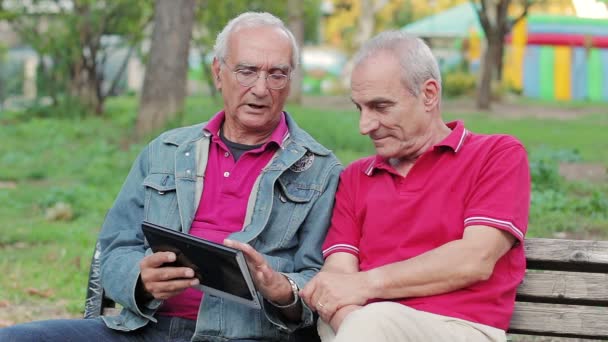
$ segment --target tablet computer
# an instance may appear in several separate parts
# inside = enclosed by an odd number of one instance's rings
[[[258,296],[242,251],[209,241],[201,239],[191,235],[146,222],[142,222],[142,230],[151,248],[154,252],[170,251],[176,254],[176,261],[165,265],[171,266],[192,268],[199,283],[196,287],[208,294],[231,300],[257,309],[261,308]]]

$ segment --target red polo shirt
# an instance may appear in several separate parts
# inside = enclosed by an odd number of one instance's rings
[[[342,173],[330,229],[322,250],[325,258],[335,252],[348,252],[358,257],[360,270],[364,271],[414,257],[454,240],[461,239],[467,226],[484,225],[509,232],[520,242],[499,260],[490,279],[453,292],[426,297],[397,299],[396,301],[419,310],[485,324],[507,330],[513,309],[516,289],[523,277],[525,270],[525,258],[522,244],[527,227],[530,196],[530,181],[528,161],[524,147],[513,137],[502,135],[478,135],[465,130],[462,121],[447,124],[453,133],[419,157],[405,178],[401,176],[388,164],[378,156],[365,158],[354,162]]]
[[[212,134],[209,150],[208,162],[205,171],[203,192],[189,234],[221,244],[229,234],[242,230],[248,202],[253,185],[263,169],[271,160],[275,152],[281,145],[288,135],[288,127],[283,113],[280,122],[273,132],[269,140],[260,147],[243,153],[236,163],[229,149],[220,138],[219,133],[225,118],[225,114],[222,110],[214,116],[207,124],[204,129]],[[180,294],[165,301],[159,310],[159,314],[169,316],[176,316],[188,319],[196,320],[200,303],[203,295],[201,291],[190,288]]]

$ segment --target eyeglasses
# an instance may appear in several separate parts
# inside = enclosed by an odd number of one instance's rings
[[[244,87],[251,87],[259,79],[261,71],[253,68],[246,68],[242,69],[232,70],[232,72],[235,76],[236,80]],[[267,87],[276,90],[284,88],[287,84],[289,79],[289,71],[288,74],[278,73],[267,73],[265,78]],[[222,63],[229,67],[225,60],[222,59]]]

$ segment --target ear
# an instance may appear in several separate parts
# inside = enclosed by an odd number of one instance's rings
[[[212,68],[213,81],[216,88],[217,89],[221,91],[222,86],[221,88],[220,69],[220,63],[218,59],[214,58],[211,68]]]
[[[434,79],[429,79],[423,84],[421,94],[423,98],[423,104],[427,112],[431,111],[438,107],[440,100],[440,85],[438,81]]]

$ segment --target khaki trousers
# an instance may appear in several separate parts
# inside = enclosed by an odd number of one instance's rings
[[[319,319],[317,326],[319,335],[323,342],[396,342],[416,341],[427,342],[441,341],[506,342],[506,335],[504,331],[493,327],[450,317],[419,311],[398,303],[390,302],[380,302],[367,305],[361,309],[351,313],[345,318],[336,334],[328,324]]]

